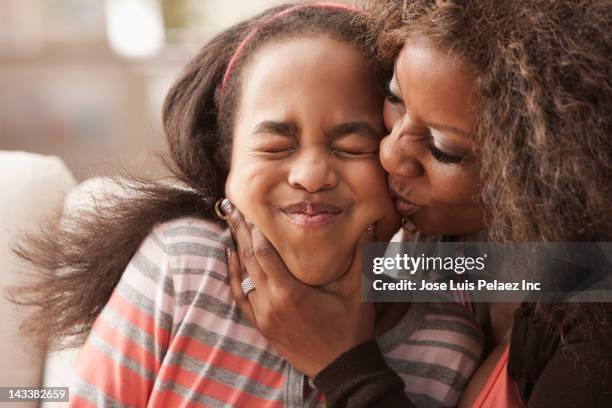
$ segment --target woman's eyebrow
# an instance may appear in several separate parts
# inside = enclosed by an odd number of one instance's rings
[[[298,129],[296,125],[290,123],[279,121],[263,121],[256,125],[253,134],[273,134],[291,137],[297,137]]]
[[[348,122],[337,125],[333,127],[330,131],[326,132],[328,137],[332,140],[349,134],[358,134],[363,136],[374,140],[378,142],[380,140],[381,136],[380,132],[378,132],[368,123],[364,121],[357,121],[355,122]]]

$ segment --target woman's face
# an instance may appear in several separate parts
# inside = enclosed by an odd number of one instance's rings
[[[484,228],[483,213],[479,200],[479,161],[474,152],[473,139],[475,115],[478,104],[478,97],[473,90],[474,84],[474,75],[467,65],[448,52],[439,50],[423,42],[409,41],[405,44],[396,61],[394,73],[384,105],[384,122],[390,133],[381,143],[380,159],[383,166],[389,173],[389,187],[397,209],[404,216],[413,221],[419,231],[429,234],[464,234],[478,231]]]
[[[295,277],[310,285],[323,285],[340,277],[348,268],[360,236],[370,224],[377,223],[378,238],[387,240],[397,226],[398,219],[387,189],[387,179],[378,157],[380,140],[385,131],[381,110],[383,95],[376,89],[374,76],[360,52],[348,44],[323,36],[282,40],[266,46],[257,52],[242,74],[242,94],[235,122],[231,167],[226,186],[226,194],[245,216],[267,236]]]

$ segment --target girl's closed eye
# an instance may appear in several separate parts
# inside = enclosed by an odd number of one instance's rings
[[[331,150],[338,158],[355,159],[361,159],[365,158],[369,159],[373,157],[378,157],[379,149],[379,145],[378,141],[374,141],[372,138],[361,135],[347,135],[340,138],[332,144]]]
[[[259,157],[273,159],[281,159],[287,157],[293,153],[297,149],[296,144],[286,138],[278,138],[281,140],[272,140],[260,143],[252,147],[251,152],[252,150],[251,156],[255,157]]]

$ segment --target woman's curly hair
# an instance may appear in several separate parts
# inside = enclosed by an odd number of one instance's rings
[[[612,241],[612,131],[610,122],[612,117],[612,3],[605,0],[467,0],[463,1],[425,0],[380,0],[367,3],[379,19],[380,30],[379,43],[384,60],[391,63],[407,39],[422,41],[448,51],[476,70],[475,87],[480,96],[474,144],[481,160],[481,197],[485,210],[490,239],[500,242]],[[587,304],[565,305],[559,314],[559,305],[541,304],[537,307],[544,316],[564,315],[564,322],[579,320],[591,322],[587,330],[610,327],[610,304]]]

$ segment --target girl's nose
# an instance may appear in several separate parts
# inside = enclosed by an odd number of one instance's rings
[[[311,193],[323,190],[334,188],[338,182],[338,176],[335,170],[329,161],[329,155],[322,152],[311,152],[303,151],[292,164],[288,179],[289,184],[293,187],[303,189]]]

